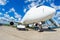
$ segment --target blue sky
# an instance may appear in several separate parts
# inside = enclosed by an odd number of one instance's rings
[[[44,5],[49,6],[55,8],[57,12],[56,11],[56,15],[54,15],[57,17],[55,17],[56,21],[58,17],[59,21],[60,19],[58,16],[56,16],[57,15],[60,13],[60,0],[0,0],[0,19],[3,18],[1,19],[11,20],[12,19],[16,21],[20,21],[22,19],[26,12],[30,10],[30,8],[31,8],[37,5],[39,6],[40,5]]]

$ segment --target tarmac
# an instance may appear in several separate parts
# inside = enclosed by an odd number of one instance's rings
[[[9,27],[7,26],[0,26],[0,40],[60,40],[60,28],[58,28],[51,30],[46,30],[45,28],[44,32],[40,32],[30,29],[29,31],[25,31],[17,30],[17,29],[10,26]]]

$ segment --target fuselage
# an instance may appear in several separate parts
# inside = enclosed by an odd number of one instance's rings
[[[27,12],[26,13],[22,20],[21,21],[23,24],[27,24],[40,22],[43,21],[45,21],[52,18],[56,11],[55,9],[47,6],[45,6],[35,7],[37,6],[33,7]]]

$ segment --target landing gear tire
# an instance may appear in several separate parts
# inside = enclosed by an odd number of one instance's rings
[[[41,29],[40,32],[43,32],[43,29]]]
[[[43,32],[43,28],[42,30],[41,28],[39,32]]]
[[[52,30],[50,29],[52,28],[48,27],[49,30]]]
[[[38,32],[43,32],[43,29],[38,29]]]
[[[17,30],[26,31],[30,31],[28,29],[24,28],[17,28]]]

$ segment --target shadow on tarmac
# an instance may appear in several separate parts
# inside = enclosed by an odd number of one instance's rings
[[[0,23],[0,26],[4,25]]]
[[[44,28],[43,31],[47,31],[54,32],[58,30],[52,29]]]

